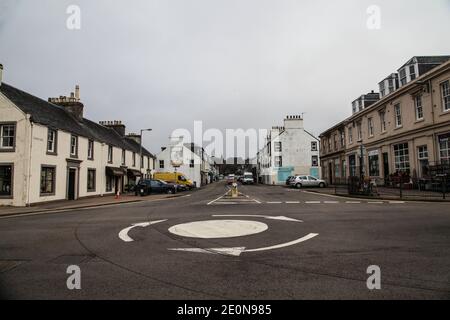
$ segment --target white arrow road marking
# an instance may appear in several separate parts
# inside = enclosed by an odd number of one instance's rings
[[[296,222],[303,222],[302,220],[298,220],[293,218],[291,218],[284,216],[274,216],[256,215],[240,215],[238,214],[234,215],[230,214],[232,215],[211,215],[214,217],[256,217],[274,220],[278,220]]]
[[[129,227],[125,228],[119,232],[118,237],[125,242],[133,242],[134,240],[130,237],[128,236],[128,232],[132,229],[136,227],[147,227],[153,224],[156,224],[162,222],[167,221],[167,219],[163,220],[152,221],[148,222],[138,223],[133,224]]]
[[[199,253],[216,254],[222,254],[235,256],[239,256],[245,252],[256,252],[277,249],[285,247],[290,246],[306,241],[320,235],[316,233],[311,233],[303,237],[293,241],[281,244],[267,247],[254,249],[247,249],[244,247],[217,248],[210,248],[206,249],[198,248],[170,248],[167,250],[175,251],[179,251]]]

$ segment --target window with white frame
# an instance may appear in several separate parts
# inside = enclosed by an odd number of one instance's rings
[[[397,104],[394,106],[395,120],[396,127],[401,127],[402,125],[402,119],[401,108],[400,104]]]
[[[282,142],[274,142],[274,151],[277,152],[281,152],[282,150]]]
[[[113,161],[113,146],[110,146],[109,144],[108,149],[108,158],[107,158],[109,163],[112,163]]]
[[[385,88],[385,83],[383,80],[379,85],[381,97],[384,97],[386,95]]]
[[[316,151],[318,150],[317,143],[316,141],[312,141],[311,144],[311,151]]]
[[[357,140],[360,141],[362,140],[362,132],[361,123],[357,123]]]
[[[409,158],[409,154],[408,143],[403,143],[395,145],[394,146],[394,164],[395,170],[400,171],[409,171],[410,167]]]
[[[280,156],[275,156],[275,167],[282,167],[282,157]]]
[[[422,100],[422,96],[420,95],[418,95],[414,97],[415,109],[416,120],[420,120],[423,119],[423,113]]]
[[[94,158],[94,142],[93,140],[89,140],[88,143],[88,158],[89,160],[93,160]]]
[[[380,112],[380,117],[381,131],[384,132],[386,131],[386,123],[385,116],[385,112],[384,110]]]
[[[427,145],[422,145],[424,146],[419,146],[418,149],[418,159],[421,160],[428,159],[428,154]]]
[[[164,160],[159,160],[159,167],[160,169],[164,169],[165,165]]]
[[[338,148],[337,138],[337,134],[334,134],[333,138],[334,144],[334,150],[337,150]]]
[[[70,156],[73,157],[77,157],[78,155],[78,137],[74,135],[71,135],[70,152]]]
[[[394,81],[393,79],[389,79],[388,82],[388,88],[389,92],[387,93],[390,93],[394,91],[395,90],[394,85]]]
[[[7,150],[14,150],[15,146],[15,137],[16,125],[14,124],[0,124],[0,149]]]
[[[450,134],[446,134],[448,135],[443,135],[438,137],[439,147],[439,157],[441,162],[443,162],[448,163],[450,159],[450,145],[449,141],[450,137]]]
[[[137,153],[133,152],[132,157],[132,166],[135,167],[136,165],[136,154]]]
[[[57,150],[56,151],[57,145],[56,147],[57,141],[57,131],[52,129],[48,129],[47,146],[47,153],[54,154],[56,154]]]
[[[373,120],[372,118],[368,118],[368,130],[369,136],[373,136],[374,134]]]
[[[350,144],[354,143],[353,142],[353,127],[349,127],[348,129],[349,143]]]
[[[401,86],[406,85],[407,81],[406,69],[404,68],[399,71],[400,82]]]
[[[443,111],[449,111],[450,109],[450,80],[448,80],[441,83],[441,91],[442,97]]]
[[[410,79],[411,81],[415,79],[416,77],[415,71],[415,67],[414,65],[410,65],[409,68]]]
[[[345,146],[345,134],[344,130],[341,130],[340,133],[340,140],[341,148],[344,148]]]
[[[317,155],[313,155],[312,158],[312,167],[318,167],[319,163],[318,162],[318,157]]]
[[[122,165],[125,165],[126,163],[126,150],[124,149],[122,149]]]

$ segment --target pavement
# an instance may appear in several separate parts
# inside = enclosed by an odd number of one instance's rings
[[[111,195],[100,197],[96,197],[84,198],[73,201],[66,200],[60,201],[55,201],[24,207],[0,206],[0,216],[7,216],[23,214],[29,214],[46,212],[74,210],[75,209],[89,208],[101,206],[114,205],[135,202],[156,200],[181,196],[184,194],[179,193],[174,195],[160,194],[152,194],[144,197],[132,195],[122,195],[117,198]]]
[[[70,210],[49,214],[45,213],[0,217],[0,293],[3,298],[16,299],[450,299],[450,206],[446,203],[429,203],[397,201],[375,201],[368,199],[348,199],[312,192],[260,185],[238,186],[242,196],[238,200],[224,196],[228,189],[223,182],[209,185],[193,193],[187,193],[182,197]],[[72,265],[80,266],[81,274],[81,290],[69,290],[66,285],[69,275],[66,269]],[[381,271],[381,289],[369,290],[367,286],[368,266],[377,265]]]

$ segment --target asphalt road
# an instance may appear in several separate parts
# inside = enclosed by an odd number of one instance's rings
[[[220,198],[228,190],[224,183],[216,183],[178,198],[105,207],[19,217],[0,218],[0,290],[3,298],[18,299],[450,299],[450,205],[443,203],[394,203],[339,198],[273,186],[243,186],[239,189],[245,196],[237,200]],[[68,265],[78,265],[81,270],[81,290],[68,290],[66,284],[68,276],[66,272]],[[378,265],[381,271],[381,290],[369,290],[365,282],[369,276],[366,272],[369,265]],[[138,226],[122,232],[130,241],[119,238],[119,232],[133,224],[163,220],[148,226]],[[206,234],[223,235],[223,238],[199,238]],[[189,235],[179,235],[168,230],[174,227]],[[227,232],[241,233],[249,235],[227,237]],[[212,227],[202,221],[214,221]]]

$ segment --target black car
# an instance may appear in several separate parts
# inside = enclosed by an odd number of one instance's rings
[[[142,196],[147,195],[151,193],[164,193],[171,194],[176,193],[176,186],[173,184],[167,183],[161,180],[156,180],[144,179],[139,182],[136,187],[138,194]]]
[[[290,181],[296,178],[294,177],[296,176],[289,176],[286,180],[286,182],[285,182],[287,186],[290,186]]]

